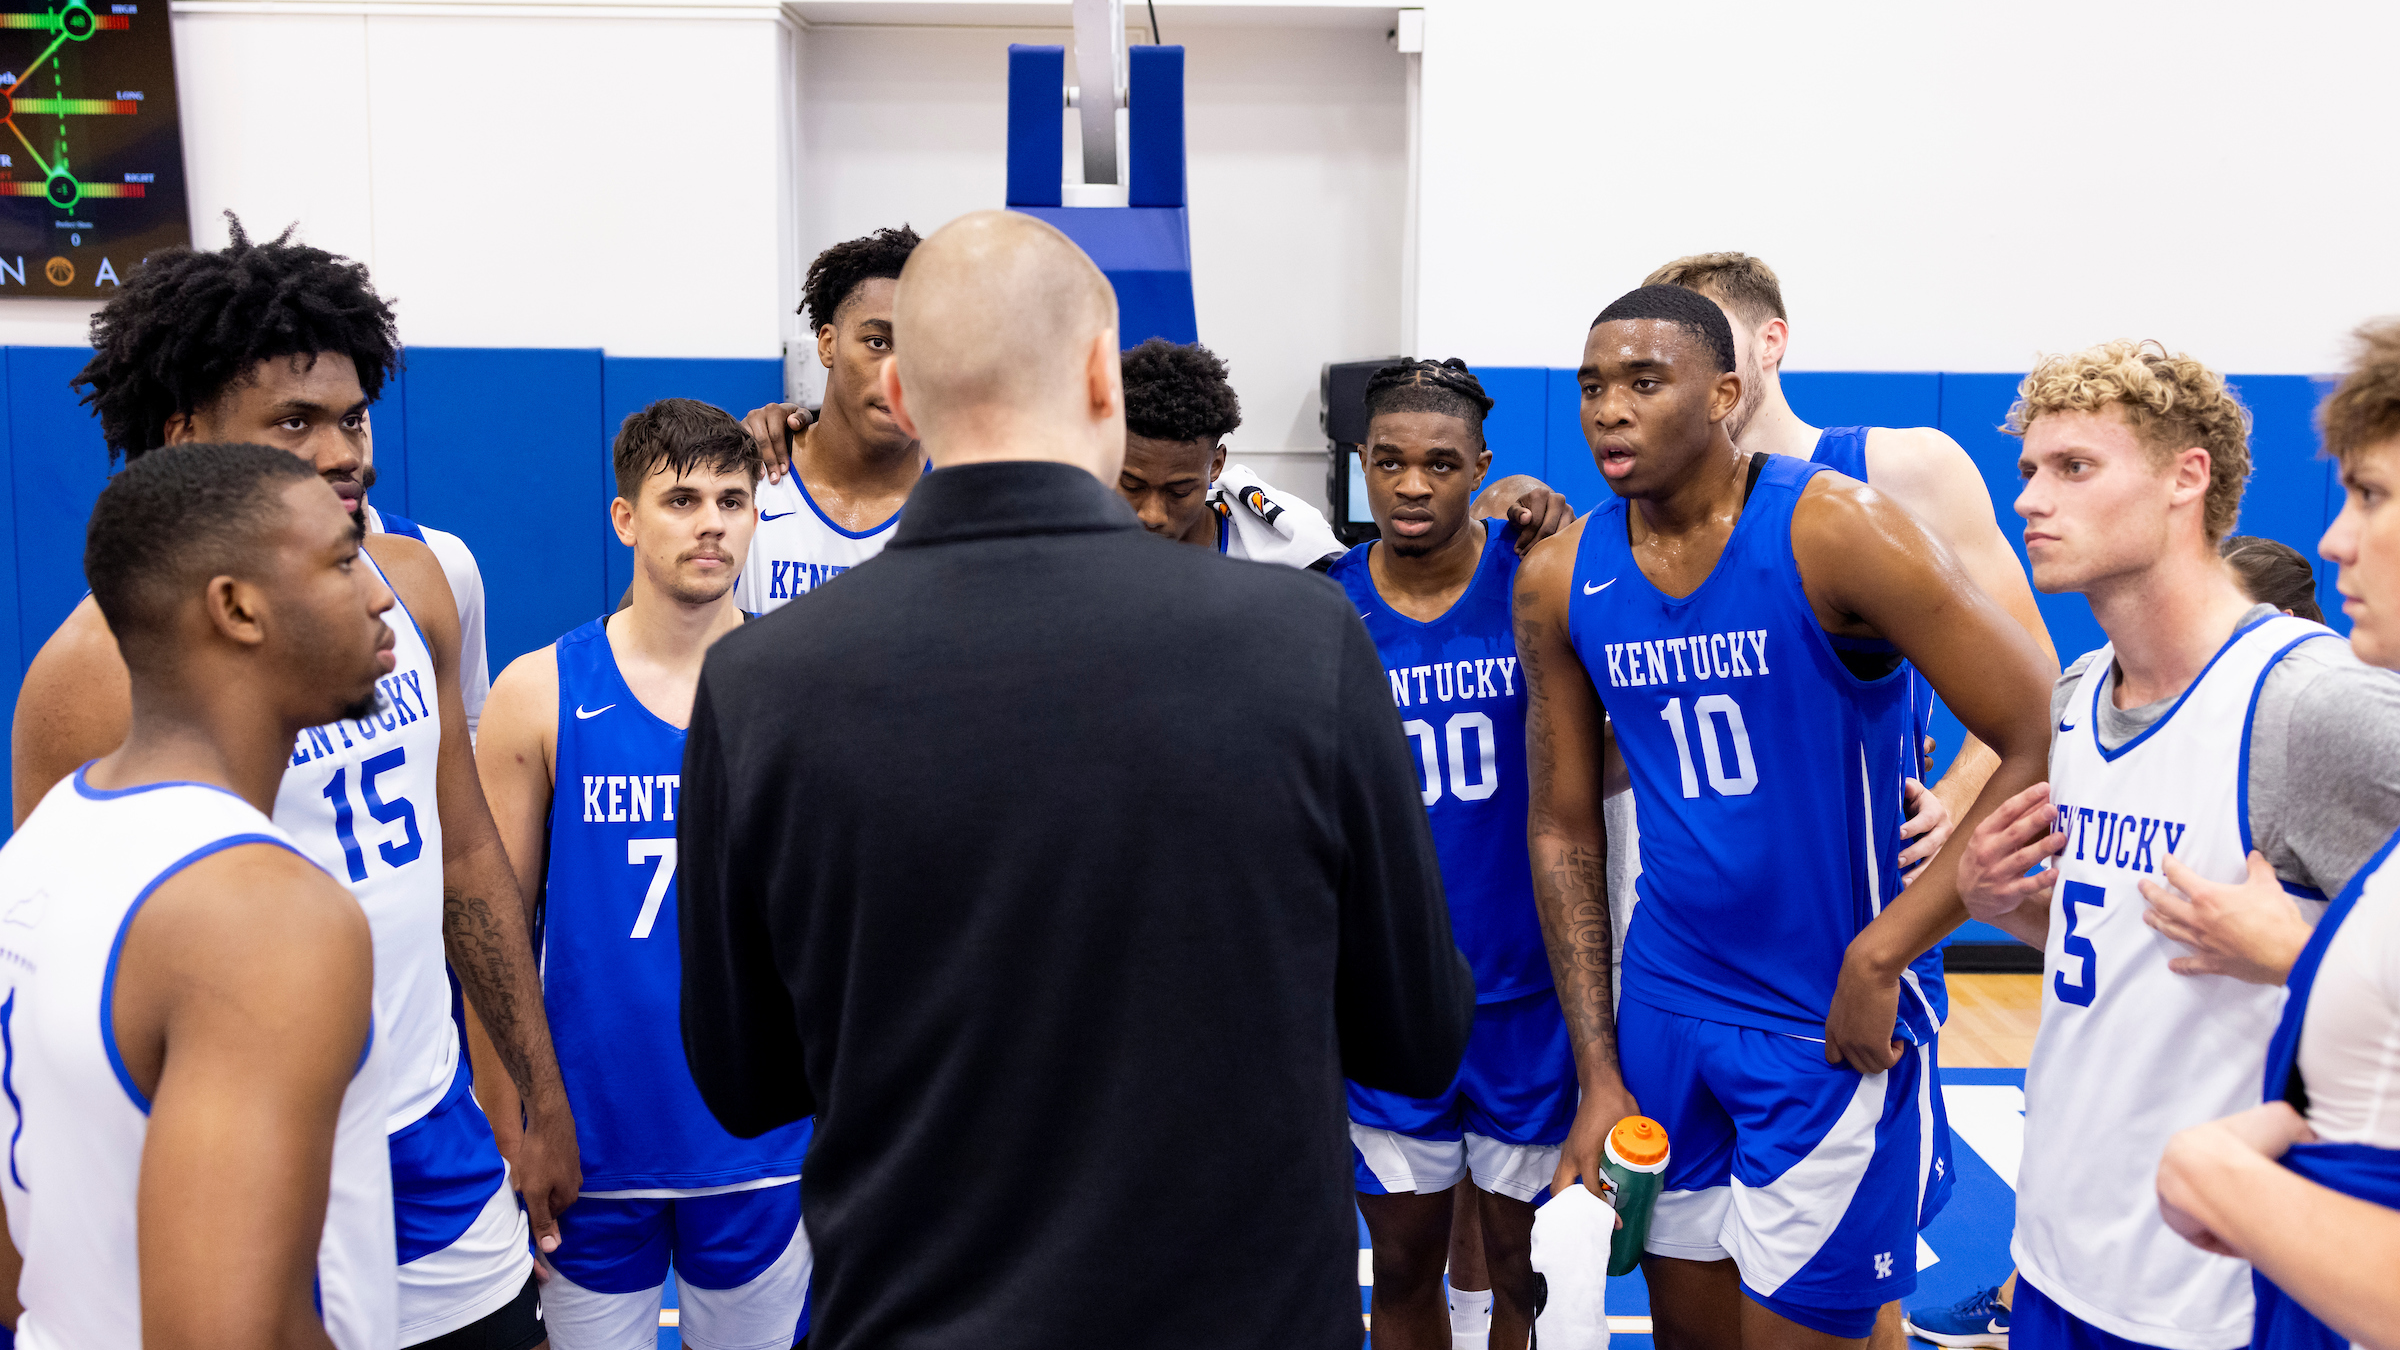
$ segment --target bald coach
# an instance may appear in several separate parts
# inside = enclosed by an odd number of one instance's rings
[[[881,374],[891,407],[932,458],[886,553],[722,640],[707,659],[689,733],[680,834],[685,1048],[704,1098],[736,1135],[817,1115],[802,1182],[803,1214],[817,1251],[812,1348],[1357,1346],[1357,1261],[1342,1077],[1421,1096],[1448,1086],[1470,1027],[1472,982],[1452,944],[1413,764],[1372,642],[1338,590],[1310,573],[1225,559],[1149,536],[1113,490],[1124,442],[1115,301],[1106,280],[1066,236],[1026,215],[988,211],[956,220],[917,248],[897,284],[897,354]],[[1156,841],[1202,830],[1223,843],[1203,869]]]

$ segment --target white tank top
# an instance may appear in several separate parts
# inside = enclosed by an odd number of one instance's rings
[[[2229,1350],[2250,1340],[2252,1299],[2248,1265],[2204,1252],[2168,1230],[2159,1212],[2154,1181],[2166,1141],[2176,1131],[2254,1106],[2284,992],[2219,976],[2179,976],[2167,962],[2190,951],[2147,927],[2137,882],[2160,873],[2169,853],[2213,881],[2243,881],[2250,838],[2244,800],[2249,714],[2266,671],[2297,642],[2332,638],[2331,630],[2299,618],[2275,615],[2236,632],[2166,716],[2113,752],[2100,747],[2094,710],[2114,661],[2113,646],[2096,652],[2071,692],[2051,750],[2050,777],[2058,830],[2068,835],[2051,904],[2040,1023],[2027,1076],[2025,1134],[2012,1253],[2028,1279],[2070,1312],[2109,1333],[2172,1350]]]
[[[88,787],[80,770],[51,791],[0,853],[0,1026],[5,1032],[5,1105],[12,1112],[5,1169],[10,1232],[25,1260],[19,1291],[26,1310],[16,1336],[26,1350],[98,1350],[142,1344],[136,1206],[149,1107],[122,1063],[115,1040],[112,1002],[119,941],[146,897],[177,872],[219,850],[257,842],[298,850],[291,838],[239,797],[210,785],[166,784],[106,792]],[[396,1265],[393,1210],[385,1136],[385,1044],[376,1034],[343,1096],[337,1121],[328,1204],[318,1249],[317,1298],[327,1331],[339,1350],[388,1350],[396,1341]]]
[[[780,483],[759,482],[755,492],[760,517],[736,591],[738,607],[752,614],[765,614],[881,552],[896,529],[899,513],[861,533],[846,530],[827,517],[809,496],[797,473],[787,473]]]
[[[2400,1150],[2400,851],[2363,879],[2359,900],[2329,944],[2314,980],[2298,1050],[2298,1067],[2307,1091],[2309,1125],[2326,1141]]]
[[[378,682],[385,706],[364,718],[311,728],[298,737],[276,799],[274,818],[310,858],[354,893],[374,930],[376,1025],[389,1061],[389,1130],[398,1131],[438,1105],[458,1068],[459,1038],[452,1017],[443,933],[443,848],[437,789],[441,723],[434,665],[423,635],[403,604],[395,604],[384,617],[395,633],[395,671]]]

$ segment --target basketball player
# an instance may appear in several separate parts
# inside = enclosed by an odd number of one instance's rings
[[[2262,1106],[2183,1131],[2169,1143],[2159,1172],[2158,1193],[2170,1225],[2201,1248],[2252,1261],[2257,1302],[2251,1345],[2276,1350],[2339,1350],[2348,1345],[2388,1346],[2400,1317],[2400,1296],[2388,1274],[2400,1260],[2400,1133],[2392,1065],[2395,1028],[2400,1028],[2400,964],[2395,963],[2394,836],[2356,873],[2318,925],[2289,977],[2289,993],[2269,1051]],[[2391,509],[2400,480],[2400,324],[2385,322],[2361,330],[2359,356],[2320,414],[2326,449],[2340,464],[2345,504],[2318,547],[2339,568],[2338,581],[2356,655],[2377,666],[2400,669],[2400,513]],[[2194,894],[2248,891],[2247,904],[2270,904],[2281,898],[2273,880],[2254,876],[2237,888],[2178,875],[2176,885]]]
[[[741,610],[761,615],[877,554],[890,539],[902,505],[927,467],[924,452],[894,418],[877,381],[880,367],[893,351],[893,301],[898,275],[920,238],[905,224],[835,245],[817,256],[805,276],[803,311],[815,329],[818,359],[828,371],[823,404],[813,423],[798,404],[771,404],[751,412],[744,422],[768,467],[768,480],[758,488],[759,523],[735,594]]]
[[[1598,1187],[1600,1143],[1618,1119],[1639,1110],[1663,1123],[1675,1149],[1643,1261],[1662,1347],[1802,1346],[1863,1341],[1882,1307],[1913,1288],[1915,1237],[1931,1166],[1933,1010],[1909,967],[1959,922],[1955,847],[1946,847],[1903,892],[1899,880],[1901,783],[1916,753],[1901,660],[1911,661],[2002,761],[1967,820],[2038,778],[2047,741],[2042,652],[1909,512],[1855,480],[1792,457],[1740,452],[1725,427],[1743,392],[1724,311],[1686,288],[1649,285],[1612,302],[1591,327],[1579,376],[1586,434],[1615,497],[1530,555],[1518,578],[1516,638],[1527,681],[1532,873],[1584,1094],[1553,1182]],[[1609,912],[1599,794],[1603,711],[1611,718],[1644,825],[1642,895],[1625,948],[1623,1004],[1611,1015]]]
[[[1381,370],[1368,383],[1369,437],[1360,451],[1369,501],[1383,538],[1351,549],[1332,569],[1374,638],[1417,755],[1455,937],[1475,971],[1478,1008],[1466,1058],[1452,1087],[1436,1098],[1414,1098],[1353,1083],[1348,1086],[1359,1204],[1374,1245],[1372,1342],[1380,1350],[1446,1347],[1455,1329],[1442,1295],[1444,1257],[1454,1247],[1454,1192],[1472,1201],[1490,1288],[1489,1345],[1526,1346],[1537,1303],[1530,1240],[1536,1202],[1544,1196],[1575,1109],[1576,1071],[1543,946],[1524,853],[1523,683],[1508,612],[1519,558],[1509,528],[1469,511],[1491,461],[1480,431],[1493,402],[1463,362],[1410,361]]]
[[[31,1350],[209,1344],[377,1349],[394,1344],[394,1236],[383,1123],[389,1053],[372,1031],[372,933],[356,902],[268,818],[296,735],[307,726],[367,717],[402,693],[391,685],[390,593],[359,556],[359,527],[305,462],[266,446],[198,444],[144,457],[104,488],[89,524],[85,565],[97,605],[122,646],[131,707],[123,743],[52,789],[0,853],[0,1044],[6,1047],[8,1221],[26,1257],[17,1343]]]
[[[744,622],[732,588],[755,525],[756,447],[739,422],[705,403],[669,398],[628,417],[616,440],[614,526],[637,560],[629,605],[513,662],[498,683],[478,756],[502,835],[526,892],[541,897],[545,992],[581,1142],[585,1189],[560,1219],[563,1238],[540,1299],[557,1350],[633,1350],[656,1345],[663,1284],[672,1262],[685,1344],[713,1349],[790,1345],[800,1322],[810,1266],[796,1182],[811,1130],[805,1120],[747,1140],[731,1137],[698,1097],[680,1042],[676,891],[676,815],[684,741],[702,658],[715,639]]]
[[[389,533],[367,536],[364,564],[394,590],[395,669],[385,710],[310,728],[291,747],[273,818],[320,866],[350,887],[374,927],[378,1048],[391,1056],[389,1116],[399,1271],[399,1342],[462,1350],[521,1350],[542,1341],[527,1232],[547,1247],[557,1242],[554,1214],[573,1200],[578,1178],[575,1128],[552,1054],[526,909],[483,798],[459,702],[457,611],[436,558],[418,541]],[[398,358],[390,313],[359,265],[302,245],[237,240],[225,250],[154,255],[94,318],[95,359],[81,374],[111,450],[133,461],[161,446],[205,440],[251,440],[293,453],[336,488],[358,482],[367,409]],[[126,669],[99,609],[88,599],[61,625],[29,667],[16,712],[17,809],[20,817],[61,778],[124,741],[128,714]],[[521,1212],[488,1121],[469,1095],[445,956],[525,1098],[525,1135],[511,1162],[526,1205]]]
[[[2184,1350],[2229,1350],[2251,1338],[2252,1287],[2242,1262],[2185,1245],[2159,1216],[2152,1178],[2170,1135],[2254,1103],[2286,976],[2326,895],[2339,892],[2400,820],[2400,788],[2388,769],[2400,751],[2400,685],[2358,662],[2334,633],[2247,596],[2217,556],[2249,475],[2248,416],[2221,378],[2190,357],[2117,341],[2046,361],[2026,379],[2008,425],[2023,437],[2021,514],[2037,587],[2085,594],[2109,644],[2076,660],[2056,683],[2050,782],[2015,797],[1976,832],[1959,875],[1970,911],[2045,950],[2042,1020],[2028,1071],[2026,1133],[2012,1252],[2019,1268],[2008,1321],[2015,1350],[2119,1341]],[[2184,945],[2177,925],[2191,907],[2154,882],[2159,873],[2188,882],[2187,895],[2249,877],[2280,880],[2267,956],[2241,960]]]
[[[486,643],[484,587],[479,567],[469,547],[458,536],[379,509],[368,502],[365,495],[375,482],[371,418],[362,418],[364,462],[358,473],[358,495],[354,504],[369,533],[390,533],[414,538],[434,552],[451,590],[459,618],[461,694],[470,741],[476,736],[490,684]]]
[[[1250,469],[1228,464],[1223,439],[1241,425],[1240,405],[1223,361],[1200,344],[1176,344],[1154,337],[1123,353],[1121,361],[1126,400],[1127,446],[1117,489],[1151,533],[1235,557],[1325,570],[1343,555],[1342,544],[1316,508],[1268,484]],[[1505,518],[1521,526],[1516,547],[1521,553],[1562,526],[1574,515],[1564,498],[1531,477],[1517,475],[1493,482],[1477,505],[1477,515]]]

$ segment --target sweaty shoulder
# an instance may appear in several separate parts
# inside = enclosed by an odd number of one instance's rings
[[[353,975],[361,982],[371,979],[371,931],[356,898],[319,867],[281,844],[260,842],[233,847],[195,862],[161,885],[141,911],[128,943],[146,937],[152,957],[162,966],[209,978],[273,968],[314,965],[338,989]]]
[[[1594,510],[1573,521],[1553,535],[1536,543],[1518,565],[1516,576],[1517,594],[1521,597],[1562,597],[1570,584],[1582,534],[1591,520],[1600,513]]]
[[[115,639],[94,601],[87,595],[43,645],[26,672],[16,706],[12,731],[14,818],[19,824],[57,782],[83,763],[114,750],[125,738],[130,708],[130,681]]]
[[[1987,521],[1991,518],[1990,494],[1971,457],[1955,440],[1935,428],[1871,428],[1866,441],[1865,454],[1870,482],[1908,509],[1938,525],[1956,512],[1974,512]]]

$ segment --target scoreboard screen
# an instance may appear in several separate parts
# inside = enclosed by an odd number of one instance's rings
[[[0,297],[104,298],[151,252],[191,242],[167,0],[63,0],[33,8],[23,0],[0,0]]]

